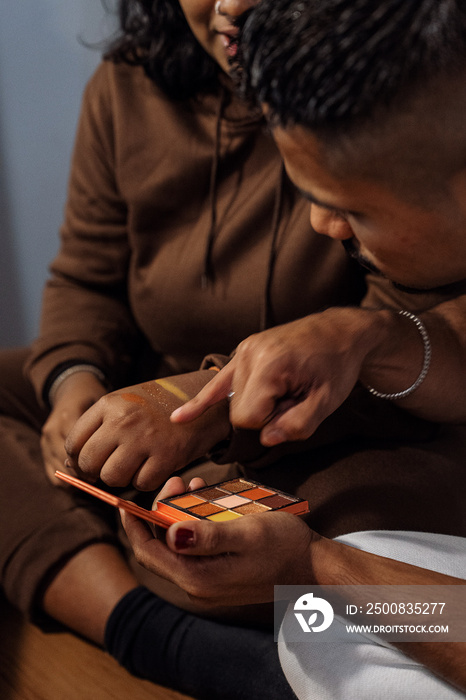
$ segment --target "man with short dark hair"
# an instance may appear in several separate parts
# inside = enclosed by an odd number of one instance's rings
[[[311,202],[311,223],[316,231],[341,240],[352,256],[405,291],[457,292],[457,297],[415,317],[382,310],[372,311],[372,320],[364,325],[364,310],[328,310],[252,337],[240,344],[232,361],[190,402],[176,412],[175,421],[191,420],[220,399],[230,396],[230,420],[235,427],[260,430],[263,446],[310,437],[322,420],[338,407],[338,393],[346,382],[363,382],[376,397],[398,403],[409,411],[439,422],[466,423],[466,134],[466,4],[459,0],[276,0],[262,0],[244,25],[241,53],[241,82],[244,93],[253,93],[264,108],[291,179]],[[300,698],[372,698],[389,692],[388,698],[450,697],[447,690],[424,685],[425,671],[380,648],[373,655],[368,642],[349,654],[341,647],[331,654],[300,644],[282,647],[283,657],[292,676],[300,667],[304,672],[294,683]],[[335,540],[321,559],[317,556],[306,581],[342,582],[403,584],[413,580],[414,570],[385,559],[370,559],[369,551],[440,572],[433,561],[435,550],[448,561],[460,563],[455,575],[466,579],[464,538],[458,538],[457,559],[446,541],[432,539],[418,560],[423,544],[413,541],[404,540],[390,535],[390,547],[372,548],[362,541],[343,540],[360,551],[339,551]],[[404,651],[465,692],[465,644],[407,645]],[[233,525],[216,534],[216,547],[208,545],[212,534],[196,526],[191,554],[212,554],[228,550],[227,541],[233,538]],[[400,323],[410,320],[418,332],[418,352],[400,330]],[[417,570],[419,583],[443,582],[432,572]],[[338,362],[334,348],[344,346],[346,337],[349,349],[344,362]],[[236,551],[240,551],[240,526],[235,526]],[[385,685],[384,667],[395,682]],[[417,376],[412,374],[414,356],[419,368]]]
[[[409,1],[331,0],[324,2],[302,2],[298,0],[263,1],[252,13],[244,29],[242,89],[254,93],[265,108],[290,175],[311,201],[311,221],[317,231],[349,241],[355,254],[395,282],[408,287],[429,288],[466,279],[466,134],[463,123],[466,112],[466,6],[459,0],[429,0]]]

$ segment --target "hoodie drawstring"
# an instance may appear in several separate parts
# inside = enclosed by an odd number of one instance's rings
[[[285,177],[286,177],[284,165],[282,164],[276,190],[271,228],[272,229],[270,249],[268,261],[261,313],[260,326],[260,330],[263,331],[274,324],[272,313],[271,296],[271,290],[274,270],[277,254],[277,244],[280,225],[283,196]]]
[[[216,235],[217,219],[216,197],[217,193],[217,179],[220,154],[221,124],[223,112],[227,97],[226,91],[222,90],[218,105],[216,116],[215,142],[210,175],[209,190],[210,224],[206,242],[201,280],[201,287],[204,291],[214,279],[214,269],[212,261],[212,251]],[[261,307],[259,328],[261,331],[273,325],[271,302],[271,290],[277,253],[277,244],[280,225],[284,186],[286,176],[285,169],[282,163],[276,190],[271,226],[271,241],[262,303]]]
[[[214,277],[214,272],[212,262],[212,250],[216,232],[217,219],[216,202],[217,176],[220,150],[221,128],[221,121],[224,107],[226,100],[226,92],[223,88],[221,94],[219,101],[216,116],[216,122],[214,151],[211,168],[209,188],[209,204],[211,217],[209,231],[207,238],[204,259],[203,271],[201,277],[201,288],[206,289]]]

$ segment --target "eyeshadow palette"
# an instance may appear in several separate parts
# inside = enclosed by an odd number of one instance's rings
[[[251,514],[273,511],[286,511],[300,516],[309,512],[307,501],[245,478],[237,478],[158,501],[156,510],[147,510],[127,500],[116,496],[63,472],[57,471],[55,475],[62,480],[114,506],[122,509],[145,520],[164,527],[168,527],[175,522],[200,519],[218,522],[226,522]]]
[[[246,515],[271,511],[285,511],[300,515],[309,513],[308,503],[304,500],[275,489],[245,478],[236,478],[231,480],[196,490],[182,495],[160,500],[157,505],[157,512],[168,515],[177,521],[195,519],[205,519],[218,522],[229,521]]]

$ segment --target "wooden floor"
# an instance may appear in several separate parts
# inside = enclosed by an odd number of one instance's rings
[[[21,615],[0,597],[0,700],[191,700],[185,696],[173,691],[133,677],[118,665],[116,661],[99,649],[66,632],[45,633],[22,619]]]

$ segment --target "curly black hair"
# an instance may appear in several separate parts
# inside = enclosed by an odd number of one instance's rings
[[[219,68],[215,62],[204,50],[193,35],[177,0],[119,0],[118,7],[120,30],[105,52],[104,58],[108,60],[142,66],[149,78],[159,85],[172,99],[185,99],[207,92],[215,92],[218,86]]]
[[[240,44],[241,76],[243,95],[255,94],[260,103],[266,103],[272,120],[282,126],[297,124],[313,129],[330,127],[334,124],[346,127],[369,118],[376,106],[384,109],[433,76],[446,77],[464,69],[466,61],[466,0],[324,0],[261,0],[246,22]]]

